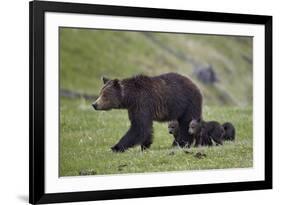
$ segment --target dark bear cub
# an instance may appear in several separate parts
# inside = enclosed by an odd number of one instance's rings
[[[177,140],[178,138],[179,130],[179,126],[178,121],[174,121],[176,120],[172,121],[169,121],[168,124],[168,130],[169,134],[173,135],[174,139],[172,146],[177,146],[178,144]]]
[[[213,144],[212,140],[213,141],[217,144],[215,145],[222,145],[223,143],[222,144],[224,133],[224,128],[216,121],[205,121],[200,119],[198,120],[193,119],[190,123],[189,126],[189,133],[195,136],[195,145],[196,147],[200,145],[203,146],[212,146]]]
[[[224,129],[224,131],[223,140],[227,140],[234,141],[235,139],[235,128],[233,124],[229,122],[224,123],[222,126]]]

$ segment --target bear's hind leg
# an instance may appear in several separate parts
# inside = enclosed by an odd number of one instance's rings
[[[178,139],[177,141],[180,147],[185,147],[187,146],[189,148],[193,142],[194,140],[194,139],[193,135],[192,135],[188,133],[188,122],[184,120],[178,120],[179,122],[179,134]]]

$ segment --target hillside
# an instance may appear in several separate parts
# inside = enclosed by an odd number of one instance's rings
[[[179,34],[140,32],[130,32],[102,30],[80,29],[60,28],[60,89],[90,95],[97,96],[102,85],[100,79],[102,75],[115,78],[122,78],[127,77],[141,73],[149,75],[155,75],[171,71],[190,76],[199,86],[202,90],[204,97],[204,105],[211,105],[252,106],[252,37],[246,37],[221,36],[207,35]]]

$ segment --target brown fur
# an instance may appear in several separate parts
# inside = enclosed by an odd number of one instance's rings
[[[234,141],[235,139],[235,128],[233,124],[229,122],[227,122],[222,125],[224,129],[225,132],[223,136],[223,139],[226,140]]]
[[[217,144],[215,145],[222,145],[223,138],[224,132],[224,128],[216,121],[204,121],[200,119],[198,120],[193,119],[190,123],[189,126],[189,133],[194,135],[196,142],[195,141],[195,146],[199,146],[199,145],[203,146],[205,145],[212,146],[213,144],[212,140],[213,141]]]
[[[152,142],[152,122],[155,121],[165,122],[166,121],[177,120],[179,124],[179,134],[177,143],[181,146],[190,145],[193,141],[193,137],[188,134],[188,125],[192,118],[200,118],[202,111],[202,96],[198,87],[187,77],[174,73],[168,73],[159,76],[151,77],[140,75],[122,80],[104,80],[105,84],[100,93],[100,96],[97,101],[93,103],[93,107],[97,110],[108,110],[113,108],[118,109],[127,109],[131,125],[130,129],[112,149],[114,151],[123,151],[135,145],[140,144],[142,149],[149,148]]]

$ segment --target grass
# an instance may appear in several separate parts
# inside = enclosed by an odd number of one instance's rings
[[[125,110],[100,111],[94,111],[91,107],[91,102],[81,99],[72,100],[61,97],[60,107],[60,176],[74,176],[82,174],[94,174],[98,175],[130,173],[157,172],[211,169],[238,168],[249,167],[253,167],[252,116],[252,108],[224,107],[204,106],[204,115],[206,120],[216,120],[221,122],[230,121],[235,125],[237,133],[235,142],[227,142],[222,146],[192,148],[187,151],[177,148],[171,148],[172,137],[167,133],[167,123],[154,123],[154,142],[148,151],[141,152],[139,146],[131,149],[124,153],[113,153],[110,149],[122,136],[126,131],[130,124]],[[197,152],[203,154],[198,156]]]

